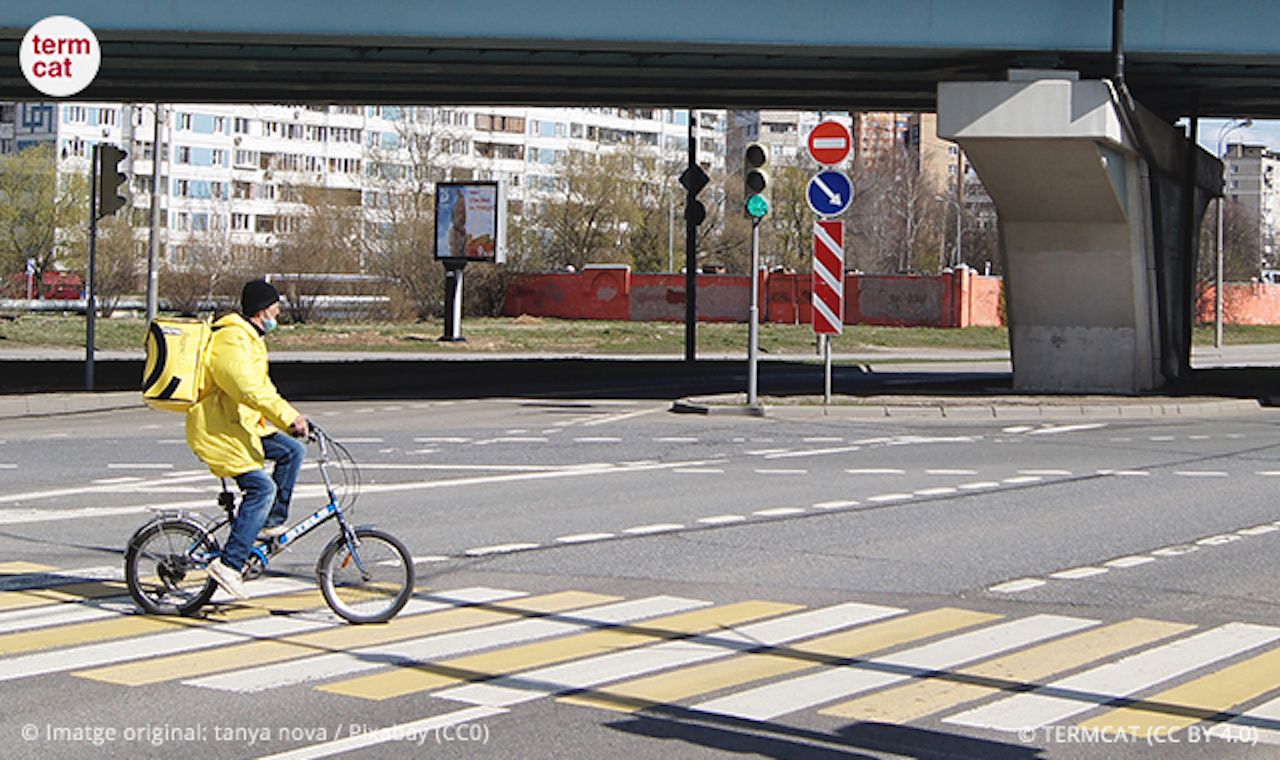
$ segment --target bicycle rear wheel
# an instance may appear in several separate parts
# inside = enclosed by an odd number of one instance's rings
[[[130,539],[125,558],[125,575],[130,595],[146,613],[164,615],[190,615],[207,603],[216,591],[216,582],[207,574],[207,564],[217,551],[217,545],[204,531],[189,521],[180,519],[165,519],[146,525]]]
[[[336,614],[353,623],[380,623],[391,619],[404,607],[414,590],[414,567],[408,551],[396,538],[379,530],[368,528],[356,528],[354,550],[341,535],[332,540],[322,554],[317,566],[319,584],[326,602]]]

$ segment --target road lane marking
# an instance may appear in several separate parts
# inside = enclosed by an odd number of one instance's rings
[[[501,708],[471,707],[445,714],[377,729],[326,742],[266,756],[260,760],[314,760],[354,751],[390,742],[403,742],[413,739],[421,748],[431,736],[439,737],[441,732],[450,727],[474,723],[509,712]]]
[[[835,500],[815,503],[812,506],[816,509],[829,510],[846,508],[847,507],[856,506],[860,503],[855,500]]]
[[[1058,476],[1070,476],[1074,473],[1068,470],[1058,469],[1030,469],[1026,470],[1018,470],[1018,475],[1031,476],[1055,477]]]
[[[973,482],[960,485],[956,487],[961,490],[980,490],[998,488],[1001,484],[995,481],[981,481],[979,482]]]
[[[1174,475],[1183,477],[1218,478],[1230,477],[1228,473],[1224,471],[1175,471]]]
[[[562,536],[555,539],[557,542],[566,544],[581,543],[611,539],[617,536],[613,533],[584,533]]]
[[[1104,566],[1120,569],[1125,569],[1155,562],[1157,558],[1141,555],[1135,555],[1114,559],[1103,563]]]
[[[583,427],[590,427],[602,425],[634,418],[640,416],[654,413],[663,409],[659,407],[657,408],[644,409],[636,411],[625,412],[592,419],[582,424]]]
[[[542,545],[535,543],[510,543],[508,544],[481,547],[469,549],[464,552],[465,556],[477,557],[503,554],[522,551],[538,548]]]
[[[753,471],[757,474],[770,475],[807,475],[809,471],[806,469],[779,469],[757,468]]]
[[[1059,680],[1030,692],[1003,699],[944,719],[943,723],[1011,732],[1058,723],[1117,699],[1124,698],[1156,685],[1271,642],[1280,637],[1280,629],[1240,623],[1232,623]]]
[[[1108,423],[1085,423],[1081,424],[1049,427],[1033,430],[1027,435],[1049,435],[1098,429],[1106,427]]]
[[[954,494],[960,490],[955,487],[935,487],[915,491],[914,494],[918,496],[927,497]]]
[[[1040,482],[1044,479],[1039,476],[1016,476],[1018,477],[1005,478],[1002,482],[1006,484],[1015,485],[1029,484],[1032,483]]]
[[[357,647],[302,659],[184,680],[184,684],[240,693],[251,693],[309,682],[349,676],[391,666],[410,667],[480,650],[511,646],[594,629],[602,625],[617,625],[669,613],[709,606],[709,602],[669,596],[657,596],[628,601],[622,601],[580,609],[581,604],[571,600],[563,610],[550,610],[550,616],[511,620],[512,614],[494,616],[497,624],[475,627],[387,644]]]
[[[951,608],[941,608],[934,610],[867,623],[849,630],[790,645],[785,650],[753,652],[668,673],[662,673],[563,698],[559,701],[624,712],[633,712],[660,704],[671,704],[680,700],[759,681],[849,661],[878,652],[999,619],[999,616]]]
[[[1194,626],[1138,618],[1075,634],[960,670],[955,675],[944,673],[937,677],[874,693],[821,710],[821,714],[891,724],[903,724],[1015,689],[1021,689],[1049,677],[1058,675],[1136,648],[1157,642],[1191,630]]]
[[[795,507],[782,507],[762,510],[753,512],[754,515],[762,517],[780,517],[805,513],[806,509]]]
[[[437,693],[439,698],[497,707],[508,707],[545,696],[597,687],[606,683],[635,678],[657,671],[690,666],[754,650],[777,647],[799,640],[901,614],[903,609],[848,603],[825,608],[792,614],[781,618],[721,630],[635,649],[605,654],[554,666],[525,671],[478,684],[468,684]]]
[[[170,470],[174,469],[175,465],[168,463],[107,463],[107,469],[130,469],[153,470]]]
[[[765,459],[797,458],[816,456],[831,454],[852,452],[861,450],[862,446],[853,445],[847,446],[819,449],[784,451],[764,455]]]
[[[645,535],[682,530],[686,528],[686,525],[673,523],[660,523],[658,524],[653,524],[637,526],[623,530],[623,533],[631,535]]]
[[[725,470],[721,468],[680,468],[672,470],[672,472],[678,474],[721,474],[725,472]]]
[[[938,670],[952,668],[1097,625],[1098,621],[1057,615],[1036,615],[1030,617],[990,626],[901,652],[852,665],[831,668],[704,702],[694,706],[695,710],[751,720],[767,721],[784,715],[908,680]]]
[[[906,470],[889,468],[856,468],[844,470],[847,474],[860,475],[904,475]]]
[[[977,470],[965,469],[928,469],[925,474],[940,476],[971,476],[977,474]]]
[[[653,439],[655,442],[678,443],[695,443],[699,442],[699,438],[686,436],[669,436],[667,437],[657,437]]]
[[[1076,580],[1095,576],[1107,573],[1109,570],[1104,567],[1093,567],[1085,566],[1051,573],[1048,577],[1061,580]]]
[[[992,586],[987,590],[997,593],[1016,593],[1047,585],[1047,582],[1038,578],[1025,578],[1013,580]]]
[[[434,480],[362,485],[361,494],[390,493],[538,480],[669,470],[715,464],[724,460],[699,460],[682,462],[620,465],[601,463],[567,466],[552,470]],[[210,498],[130,506],[69,509],[7,509],[0,512],[0,524],[11,524],[114,516],[160,510],[190,509],[211,505],[213,492],[210,488]],[[126,489],[137,490],[137,483],[113,486],[99,486],[24,494],[0,496],[0,503],[35,497],[46,498],[95,492],[119,492]],[[201,478],[210,478],[206,472]]]
[[[914,499],[914,495],[909,493],[886,493],[866,498],[866,501],[873,503],[884,503]]]
[[[631,649],[665,640],[682,639],[692,634],[720,630],[746,622],[774,616],[802,609],[799,605],[760,601],[746,601],[712,608],[679,613],[612,629],[590,631],[563,638],[436,662],[427,662],[323,685],[317,689],[330,693],[378,701],[436,689],[470,680],[486,679],[520,670],[563,662],[591,654]]]
[[[718,525],[742,522],[747,520],[746,516],[739,515],[725,514],[700,518],[697,522],[710,525]]]

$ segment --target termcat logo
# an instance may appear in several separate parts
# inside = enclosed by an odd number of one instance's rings
[[[29,83],[43,94],[54,97],[65,97],[77,94],[91,83],[99,70],[101,55],[99,43],[93,31],[79,20],[68,16],[50,16],[39,21],[28,30],[22,42],[19,55],[21,67]]]

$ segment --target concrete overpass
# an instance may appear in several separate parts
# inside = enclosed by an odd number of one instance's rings
[[[1220,168],[1170,124],[1181,115],[1280,117],[1280,3],[1239,0],[1131,0],[1123,24],[1124,77],[1102,82],[1115,72],[1113,0],[968,0],[962,3],[927,0],[651,0],[645,4],[612,0],[474,0],[452,4],[383,0],[184,1],[98,0],[7,0],[0,28],[0,99],[34,98],[18,67],[17,47],[30,24],[53,13],[75,16],[94,29],[102,44],[102,66],[95,83],[77,97],[88,100],[631,105],[774,108],[939,110],[942,131],[965,146],[1000,209],[1016,384],[1026,389],[1135,392],[1184,378],[1189,371],[1191,297],[1199,220],[1210,197],[1220,194]]]
[[[361,103],[518,104],[620,104],[712,107],[934,110],[936,82],[1000,80],[1009,67],[1068,68],[1092,79],[1110,72],[1112,0],[966,0],[960,3],[917,0],[654,0],[642,3],[601,0],[418,2],[407,0],[227,0],[211,3],[194,0],[6,0],[0,16],[0,100],[33,96],[17,65],[17,47],[29,25],[50,14],[72,15],[92,27],[103,45],[101,72],[83,100],[242,101],[308,100]],[[1138,100],[1166,119],[1185,114],[1197,93],[1201,115],[1280,116],[1280,4],[1250,0],[1129,0],[1127,11],[1128,80]]]

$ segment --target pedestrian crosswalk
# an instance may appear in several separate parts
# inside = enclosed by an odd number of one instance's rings
[[[114,687],[195,689],[246,700],[275,689],[305,689],[321,698],[383,702],[412,696],[455,709],[495,714],[541,698],[569,708],[628,713],[669,710],[759,722],[803,721],[836,730],[853,722],[920,724],[983,736],[1019,733],[1051,726],[1135,734],[1233,726],[1258,742],[1280,745],[1280,626],[1235,621],[1209,626],[1137,617],[1113,620],[1049,613],[1004,614],[958,607],[915,608],[855,601],[818,606],[763,599],[703,599],[665,594],[628,598],[583,588],[540,593],[483,586],[419,590],[400,616],[384,626],[349,626],[330,614],[312,583],[273,577],[253,584],[255,598],[242,604],[223,600],[207,618],[151,617],[136,613],[119,581],[23,563],[0,563],[0,681],[13,682],[57,674]]]

